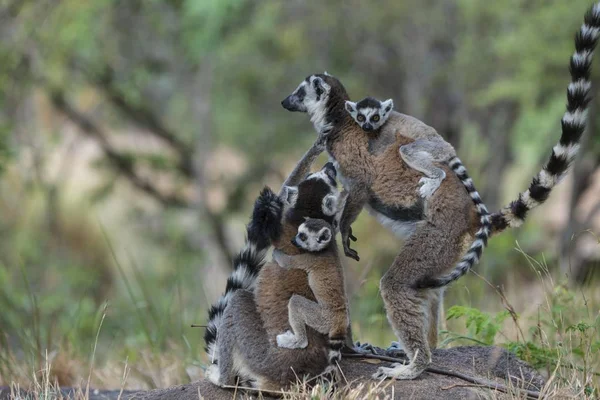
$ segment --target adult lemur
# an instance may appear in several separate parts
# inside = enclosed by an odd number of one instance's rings
[[[488,211],[465,168],[452,145],[444,140],[434,129],[412,131],[404,130],[402,134],[415,140],[411,143],[400,146],[399,151],[401,157],[408,166],[427,175],[418,181],[422,185],[419,191],[422,197],[429,198],[437,189],[446,176],[445,171],[435,165],[439,162],[446,163],[458,177],[464,186],[472,200],[479,215],[480,228],[475,234],[475,240],[461,260],[458,265],[466,271],[481,258],[483,249],[487,243],[491,230],[491,224]],[[389,99],[382,102],[370,96],[356,103],[349,101],[345,103],[346,109],[361,128],[369,134],[369,149],[372,154],[376,154],[384,149],[395,140],[397,128],[403,129],[403,115],[393,110],[393,100]]]
[[[324,372],[330,364],[330,344],[327,336],[309,328],[307,332],[308,346],[303,349],[290,349],[278,348],[275,336],[289,329],[288,316],[288,303],[294,294],[314,301],[315,297],[310,289],[306,272],[299,269],[286,269],[273,262],[264,263],[264,253],[272,239],[276,250],[288,255],[300,254],[304,251],[290,243],[307,217],[320,219],[333,224],[336,217],[339,196],[335,179],[336,172],[331,163],[301,181],[318,155],[323,149],[318,141],[306,154],[285,183],[280,196],[275,196],[271,191],[264,191],[257,201],[251,222],[248,227],[248,242],[236,260],[234,272],[228,281],[226,291],[218,302],[210,310],[208,327],[205,337],[207,350],[211,361],[206,374],[213,383],[220,385],[250,385],[262,389],[279,390],[305,375],[315,376]],[[279,224],[273,222],[279,219]]]
[[[340,227],[346,255],[356,258],[356,253],[349,248],[350,226],[365,205],[384,224],[398,234],[409,234],[403,249],[381,280],[380,286],[390,324],[412,362],[408,365],[396,365],[392,368],[380,368],[375,377],[395,377],[401,379],[416,378],[431,362],[431,348],[436,346],[438,316],[443,287],[464,274],[475,261],[452,268],[474,237],[479,225],[475,208],[467,192],[456,175],[447,173],[438,190],[428,199],[423,199],[419,193],[420,173],[407,166],[402,160],[398,148],[413,141],[407,137],[432,128],[410,116],[402,116],[402,123],[397,129],[395,139],[375,154],[369,151],[370,139],[345,110],[345,103],[349,98],[343,85],[334,77],[324,74],[308,76],[289,97],[283,100],[282,106],[291,111],[307,112],[318,132],[328,131],[326,147],[349,194]],[[585,22],[575,38],[576,51],[571,58],[570,68],[572,80],[567,92],[567,111],[562,119],[562,133],[559,143],[554,147],[548,162],[533,180],[529,188],[507,207],[491,215],[492,233],[498,233],[509,227],[520,226],[529,211],[544,202],[552,189],[565,174],[578,150],[578,143],[585,127],[591,84],[589,80],[591,60],[600,30],[600,6],[595,4],[585,17]],[[447,164],[439,166],[449,173]],[[451,274],[438,277],[451,269]]]

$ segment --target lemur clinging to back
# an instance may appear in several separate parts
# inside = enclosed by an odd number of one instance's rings
[[[404,135],[416,141],[399,147],[400,155],[406,164],[412,168],[427,175],[419,181],[422,185],[419,191],[422,197],[429,198],[437,189],[446,176],[444,170],[433,164],[440,162],[448,164],[461,181],[472,200],[479,214],[480,229],[475,234],[475,240],[459,264],[469,268],[480,259],[484,248],[487,243],[491,230],[491,225],[489,213],[466,170],[462,162],[457,156],[454,147],[443,139],[434,129],[427,130],[403,131]],[[372,97],[368,97],[356,103],[349,101],[345,103],[346,109],[357,123],[370,136],[369,149],[374,154],[394,140],[396,129],[401,128],[403,123],[403,115],[393,110],[393,100],[389,99],[382,102]]]
[[[277,346],[276,335],[289,329],[288,314],[288,303],[294,293],[314,301],[315,297],[310,289],[306,272],[298,269],[284,269],[274,262],[264,263],[264,251],[272,239],[274,248],[289,256],[303,252],[291,243],[305,217],[321,219],[333,224],[337,214],[339,193],[336,186],[335,171],[330,162],[318,172],[305,176],[312,164],[323,148],[318,140],[287,179],[279,197],[268,191],[263,191],[256,204],[252,219],[248,227],[248,242],[236,260],[234,272],[228,281],[226,291],[209,313],[209,327],[205,336],[207,350],[211,361],[206,374],[211,381],[220,386],[240,383],[263,389],[277,390],[287,386],[306,374],[312,376],[320,375],[329,367],[333,351],[327,337],[312,329],[307,329],[308,345],[305,349],[284,349]],[[279,224],[273,222],[279,219]]]
[[[395,377],[401,379],[414,379],[431,363],[431,349],[437,345],[437,328],[439,308],[444,286],[463,275],[478,258],[476,253],[468,260],[452,268],[470,242],[474,240],[476,231],[480,228],[476,209],[456,174],[448,174],[434,194],[425,200],[419,194],[419,173],[409,167],[398,154],[400,146],[414,142],[409,137],[434,129],[411,117],[402,115],[394,137],[373,155],[369,149],[369,138],[345,110],[345,102],[350,98],[339,80],[325,73],[308,76],[281,104],[288,110],[308,113],[317,132],[327,131],[327,149],[349,194],[340,225],[346,255],[357,259],[357,254],[349,246],[351,225],[365,205],[385,225],[391,228],[396,234],[408,237],[402,250],[381,280],[380,287],[389,320],[395,333],[403,345],[411,363],[380,369],[374,377]],[[587,109],[591,84],[589,80],[592,56],[600,30],[600,5],[595,4],[586,15],[584,24],[575,37],[576,52],[571,58],[570,68],[572,81],[567,90],[567,111],[562,119],[562,133],[559,143],[554,147],[548,162],[533,180],[529,188],[508,206],[491,215],[492,234],[520,225],[529,211],[545,201],[553,188],[565,174],[578,150],[578,142],[585,129]],[[449,166],[441,165],[446,173]],[[453,271],[444,277],[439,275]]]
[[[281,267],[302,269],[308,273],[309,285],[317,301],[315,302],[298,295],[293,295],[288,304],[290,325],[293,329],[277,336],[277,342],[280,347],[293,348],[304,348],[309,343],[305,333],[307,325],[324,334],[328,334],[331,348],[330,361],[336,361],[340,356],[339,350],[343,346],[349,323],[348,308],[344,285],[344,275],[335,240],[335,230],[332,225],[323,220],[317,219],[308,219],[298,228],[298,233],[291,242],[307,252],[293,257],[278,250],[273,251],[273,258]]]

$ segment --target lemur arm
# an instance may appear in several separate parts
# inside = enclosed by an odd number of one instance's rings
[[[352,234],[351,225],[357,218],[368,200],[368,192],[364,187],[354,187],[350,188],[340,222],[340,232],[342,236],[343,247],[345,255],[358,261],[360,260],[357,252],[350,248],[350,240],[356,241],[356,238]]]
[[[326,133],[321,133],[315,142],[303,156],[294,169],[287,178],[283,184],[279,195],[283,195],[283,188],[287,186],[297,186],[303,178],[310,172],[310,169],[316,159],[325,149]]]

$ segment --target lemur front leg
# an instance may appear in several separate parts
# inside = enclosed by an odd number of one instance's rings
[[[308,343],[306,332],[306,324],[319,332],[325,334],[329,333],[330,328],[330,324],[323,314],[322,308],[319,304],[299,295],[294,294],[288,302],[288,315],[289,321],[292,331],[288,331],[277,336],[277,343],[279,347],[294,349],[307,347]]]
[[[405,163],[409,165],[411,168],[423,173],[427,176],[420,179],[421,187],[419,191],[422,198],[427,198],[434,194],[439,187],[446,176],[444,170],[435,166],[434,162],[444,161],[436,157],[440,151],[440,144],[436,142],[421,139],[400,147],[400,154]]]
[[[351,226],[358,216],[367,202],[368,198],[368,191],[363,187],[354,187],[350,188],[341,219],[340,224],[340,230],[342,237],[343,246],[345,255],[359,262],[360,258],[355,250],[350,248],[350,240],[357,241],[356,237],[352,233]]]
[[[303,178],[309,173],[312,166],[317,158],[326,148],[326,140],[328,132],[320,134],[317,139],[301,159],[282,185],[282,189],[279,194],[281,196],[283,192],[283,188],[287,186],[297,186]]]

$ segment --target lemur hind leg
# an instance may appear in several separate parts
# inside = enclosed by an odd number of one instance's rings
[[[427,176],[420,179],[421,187],[419,191],[423,198],[428,198],[437,190],[446,176],[444,170],[435,166],[434,162],[442,161],[445,157],[441,156],[439,143],[421,139],[400,147],[400,154],[405,163],[409,165],[411,168],[423,173]]]
[[[223,314],[221,327],[217,337],[219,352],[217,356],[218,364],[211,364],[206,373],[207,378],[219,386],[228,385],[237,385],[244,386],[253,385],[257,382],[261,382],[261,388],[272,383],[254,372],[248,367],[260,361],[268,351],[268,339],[255,304],[253,293],[246,290],[237,290],[232,296]]]
[[[453,263],[461,254],[461,247],[457,240],[451,239],[459,227],[449,224],[445,227],[434,227],[429,223],[423,223],[407,241],[403,249],[380,282],[380,288],[389,321],[410,362],[408,365],[394,364],[392,368],[382,367],[372,376],[376,379],[391,377],[399,379],[413,379],[419,376],[431,362],[431,342],[434,338],[429,333],[433,331],[437,332],[437,318],[431,315],[432,308],[439,309],[439,296],[430,289],[415,289],[414,283],[422,276],[435,276],[442,270],[451,267]]]
[[[439,289],[435,289],[430,291],[429,298],[429,310],[428,333],[428,337],[429,345],[431,350],[437,348],[438,338],[439,324],[441,308],[443,301],[444,287]]]
[[[306,333],[306,324],[319,332],[325,334],[329,333],[330,328],[330,324],[323,314],[322,308],[319,304],[304,297],[294,294],[289,301],[288,305],[289,321],[292,331],[288,331],[277,336],[277,343],[279,347],[293,349],[300,348],[304,348],[308,345],[308,341]]]

